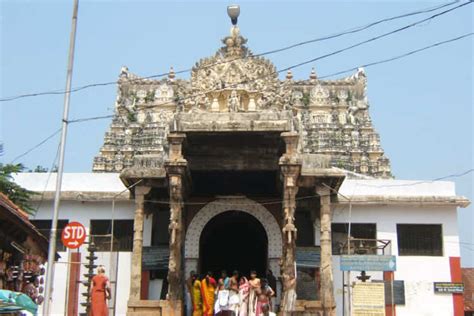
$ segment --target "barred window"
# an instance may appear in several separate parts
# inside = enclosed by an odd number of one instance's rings
[[[358,250],[352,248],[357,246],[359,250],[364,250],[364,253],[371,254],[377,254],[376,244],[377,246],[376,237],[376,224],[372,223],[351,223],[351,238],[360,239],[362,240],[351,243],[351,252]],[[347,254],[347,240],[348,236],[349,224],[347,223],[333,223],[331,228],[332,230],[332,251],[334,255]]]
[[[42,235],[49,239],[50,235],[50,232],[52,224],[52,220],[30,220],[31,223],[40,231]],[[56,250],[60,252],[66,251],[66,247],[62,244],[61,237],[62,231],[67,224],[68,224],[69,220],[58,220],[57,226],[56,245]]]
[[[113,251],[131,251],[133,247],[133,220],[114,220],[114,238]],[[111,234],[112,228],[112,224],[111,220],[90,220],[90,233],[93,237],[94,242],[96,245],[98,251],[110,251]]]
[[[398,251],[400,256],[443,256],[442,243],[442,225],[438,224],[397,224],[397,229]]]

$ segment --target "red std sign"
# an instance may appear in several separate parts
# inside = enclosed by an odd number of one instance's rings
[[[77,222],[70,222],[62,231],[61,239],[64,246],[71,249],[75,249],[80,247],[84,243],[86,236],[86,229],[81,223]]]

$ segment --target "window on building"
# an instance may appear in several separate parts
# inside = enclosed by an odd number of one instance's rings
[[[50,235],[50,232],[52,224],[52,220],[30,220],[30,221],[45,237],[49,239]],[[62,244],[61,237],[62,231],[69,221],[67,220],[58,220],[57,229],[56,244],[56,248],[58,252],[66,251],[66,247]]]
[[[114,238],[113,251],[132,251],[133,243],[133,220],[114,220]],[[94,242],[96,245],[98,251],[110,251],[111,245],[110,246],[111,241],[112,221],[110,220],[90,220],[90,233],[93,237]]]
[[[398,251],[400,256],[442,256],[442,225],[438,224],[397,224],[397,229]]]
[[[376,236],[376,224],[372,223],[351,223],[350,232],[352,238],[356,240],[351,243],[351,253],[370,254],[376,254],[377,252],[376,245],[377,247]],[[334,255],[347,254],[347,244],[349,225],[348,223],[332,223],[332,251]]]

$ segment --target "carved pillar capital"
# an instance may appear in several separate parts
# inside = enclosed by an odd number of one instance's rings
[[[293,155],[297,153],[297,148],[299,136],[300,135],[296,132],[285,132],[281,133],[281,135],[286,145],[286,154],[289,155]]]
[[[151,187],[150,186],[136,185],[135,188],[134,192],[135,194],[135,203],[143,203],[144,201],[145,195],[149,193],[151,191]]]
[[[170,145],[169,156],[169,160],[174,161],[172,160],[176,160],[183,159],[182,150],[182,144],[186,137],[186,135],[182,133],[170,133],[168,136],[168,141]]]
[[[299,135],[295,132],[283,132],[281,135],[284,141],[286,146],[286,150],[285,152],[280,159],[279,163],[280,165],[285,164],[301,164],[301,162],[297,151]]]
[[[317,195],[319,195],[321,197],[330,197],[331,191],[327,186],[323,185],[316,185],[315,191]]]

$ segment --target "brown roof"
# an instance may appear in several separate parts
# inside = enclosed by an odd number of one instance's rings
[[[46,259],[47,256],[49,243],[47,238],[39,232],[39,230],[28,220],[28,214],[14,203],[4,194],[0,192],[0,218],[2,219],[0,222],[0,226],[5,233],[10,235],[13,238],[26,238],[26,236],[30,236],[32,240],[36,243]]]
[[[465,311],[474,311],[474,268],[463,268],[461,269],[462,273],[462,278],[464,285],[464,301]]]

